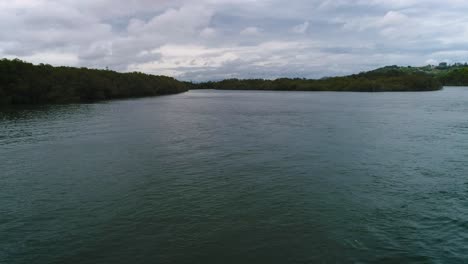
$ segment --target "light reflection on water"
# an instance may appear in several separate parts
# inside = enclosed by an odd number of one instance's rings
[[[329,93],[226,91],[193,91],[179,95],[104,103],[11,108],[0,111],[0,263],[197,263],[414,262],[466,262],[468,258],[468,203],[466,199],[468,188],[468,89],[447,87],[444,91],[423,93]]]

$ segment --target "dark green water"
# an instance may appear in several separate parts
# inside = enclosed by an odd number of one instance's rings
[[[0,114],[0,263],[315,263],[384,262],[459,263],[468,261],[468,88],[447,88],[443,91],[420,93],[371,93],[198,91],[177,95],[145,99],[62,106],[50,106],[4,110]]]

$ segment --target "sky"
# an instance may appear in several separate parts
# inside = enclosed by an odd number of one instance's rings
[[[218,80],[228,78],[271,78],[288,77],[315,78],[351,74],[387,65],[418,66],[448,62],[468,62],[468,2],[464,0],[255,0],[38,0],[0,0],[0,57],[21,59],[29,62],[95,68],[107,68],[122,72],[134,71],[171,76],[182,80],[195,81]]]

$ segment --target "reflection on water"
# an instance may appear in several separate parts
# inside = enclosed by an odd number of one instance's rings
[[[14,106],[4,107],[0,108],[0,122],[18,122],[22,120],[29,122],[37,120],[42,120],[49,121],[72,115],[82,115],[92,110],[97,105],[91,104],[70,104],[66,105],[30,105]]]
[[[23,142],[35,142],[45,140],[55,135],[49,131],[55,131],[60,132],[61,136],[73,136],[73,133],[76,132],[75,126],[85,123],[92,117],[97,109],[96,105],[88,105],[84,104],[78,105],[71,104],[69,105],[50,105],[28,106],[19,106],[0,108],[0,123],[3,127],[0,131],[0,145],[8,145]]]
[[[101,103],[1,109],[0,117],[0,263],[318,263],[383,263],[463,263],[468,261],[468,202],[467,198],[468,184],[468,89],[448,88],[442,91],[423,93],[332,93],[229,91],[194,91],[172,96]]]

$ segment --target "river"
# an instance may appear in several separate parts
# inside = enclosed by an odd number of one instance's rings
[[[468,88],[458,87],[435,92],[371,93],[233,91],[198,90],[176,95],[88,104],[18,107],[0,110],[0,263],[269,263],[460,263],[468,261]]]

